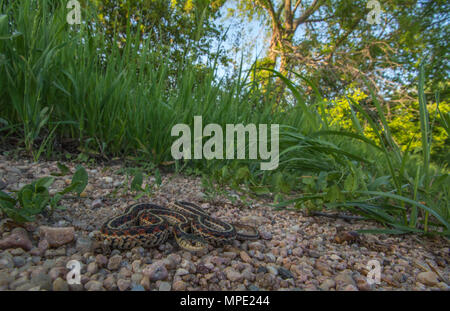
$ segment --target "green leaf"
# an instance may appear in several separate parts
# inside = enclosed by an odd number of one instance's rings
[[[272,206],[274,207],[284,207],[289,205],[295,203],[306,201],[314,199],[321,199],[325,196],[324,195],[322,192],[321,194],[311,195],[307,195],[292,199],[287,201],[281,202],[275,205]]]
[[[320,172],[318,177],[317,179],[316,188],[318,192],[320,192],[324,191],[327,187],[327,182],[328,176],[327,172],[321,171],[323,172]]]
[[[224,165],[220,171],[221,176],[222,180],[226,180],[229,176],[229,169],[227,165],[225,165],[225,167]]]
[[[14,208],[17,202],[17,200],[13,198],[6,193],[2,191],[0,191],[0,207],[5,208]]]
[[[155,171],[155,181],[156,185],[160,186],[162,183],[162,178],[159,170],[158,167]]]
[[[62,195],[66,194],[70,192],[76,192],[76,190],[81,184],[81,182],[80,181],[74,182],[72,181],[70,185],[62,190],[63,191],[57,192]]]
[[[18,200],[21,207],[20,212],[22,216],[27,215],[33,215],[41,213],[50,201],[50,196],[47,187],[53,183],[53,177],[48,177],[50,178],[45,177],[25,186],[19,190],[18,195]]]
[[[143,191],[142,187],[143,181],[143,175],[141,171],[140,170],[136,170],[134,177],[131,184],[131,190],[134,191]]]
[[[301,180],[303,184],[308,185],[315,185],[315,178],[313,177],[303,177]]]
[[[20,189],[18,193],[18,200],[21,207],[26,208],[30,208],[32,204],[33,191],[33,187],[29,184]]]
[[[281,172],[277,172],[272,178],[272,184],[275,193],[278,192],[289,193],[291,189],[290,185],[286,182],[285,176]]]
[[[250,191],[254,192],[257,195],[261,195],[270,194],[270,189],[268,187],[264,186],[249,186]]]
[[[1,14],[0,17],[0,40],[8,39],[10,38],[8,35],[8,16],[5,14]]]
[[[274,202],[277,203],[284,201],[284,198],[282,194],[280,193],[279,193],[275,195],[274,198]]]
[[[247,166],[243,166],[238,169],[235,176],[235,180],[238,182],[240,182],[246,180],[250,177],[250,172],[248,167]]]
[[[78,155],[76,160],[80,162],[83,162],[84,163],[88,161],[89,159],[89,155],[83,152]]]
[[[13,209],[5,208],[7,209],[3,209],[3,210],[9,218],[13,219],[14,221],[18,223],[22,223],[27,222],[35,220],[34,219],[33,215],[28,214],[27,212],[22,209],[12,208]]]
[[[83,166],[79,165],[78,165],[72,179],[71,185],[77,183],[77,184],[76,188],[74,185],[73,190],[74,191],[79,195],[83,192],[88,183],[88,175],[86,171]]]
[[[134,200],[137,200],[144,196],[146,194],[143,192],[141,192],[137,194],[134,198]]]
[[[33,182],[32,183],[31,185],[35,187],[35,189],[43,188],[47,189],[54,183],[55,179],[56,178],[52,177],[48,176],[50,177],[44,177],[37,180]]]
[[[383,176],[376,178],[373,182],[368,185],[369,190],[376,190],[381,186],[388,186],[391,178],[390,176]]]
[[[58,162],[57,165],[57,166],[60,171],[61,172],[55,173],[51,173],[51,175],[56,176],[65,176],[69,174],[70,174],[70,169],[62,163]]]
[[[344,182],[344,189],[349,192],[353,192],[357,190],[358,188],[358,184],[356,176],[352,173],[348,175]]]
[[[448,221],[447,221],[433,209],[418,202],[402,196],[390,193],[381,192],[373,191],[357,191],[357,193],[358,193],[366,195],[372,195],[384,197],[389,198],[410,204],[424,210],[424,211],[428,212],[432,215],[438,220],[448,229],[450,229],[450,225]]]
[[[357,139],[362,141],[376,148],[377,149],[382,151],[383,149],[377,145],[374,141],[369,139],[365,137],[364,136],[349,132],[342,131],[335,131],[329,130],[327,131],[320,131],[312,134],[313,138],[315,136],[328,135],[345,136]]]
[[[330,187],[324,199],[329,201],[330,202],[336,202],[341,201],[345,198],[344,197],[339,188],[338,185],[334,184],[334,185]]]
[[[62,198],[62,194],[60,193],[56,193],[50,200],[50,207],[51,205],[52,209],[55,209],[56,208],[59,202]]]

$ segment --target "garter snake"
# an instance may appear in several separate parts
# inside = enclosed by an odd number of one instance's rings
[[[148,247],[154,247],[164,243],[172,233],[178,245],[185,250],[198,251],[206,248],[208,244],[216,246],[231,243],[234,239],[245,240],[251,240],[258,239],[259,235],[257,229],[246,225],[238,224],[231,224],[212,217],[201,208],[195,204],[183,201],[179,201],[169,204],[169,208],[149,203],[140,203],[132,205],[122,214],[109,219],[102,227],[98,239],[102,241],[104,246],[121,249],[129,249],[137,246]]]

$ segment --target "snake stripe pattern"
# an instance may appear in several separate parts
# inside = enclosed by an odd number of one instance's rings
[[[140,203],[130,206],[125,213],[109,219],[101,228],[99,238],[104,246],[112,248],[129,249],[138,246],[149,248],[162,244],[172,235],[179,246],[187,251],[197,251],[205,249],[208,244],[215,246],[231,243],[234,239],[245,240],[254,240],[259,238],[259,232],[254,228],[246,225],[236,224],[231,224],[209,216],[203,209],[192,203],[183,201],[179,201],[169,204],[169,208],[149,203]]]

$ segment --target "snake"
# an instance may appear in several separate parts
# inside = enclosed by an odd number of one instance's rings
[[[174,236],[176,242],[182,249],[190,251],[199,251],[207,248],[208,244],[219,246],[232,243],[234,239],[243,240],[255,240],[259,238],[259,233],[257,229],[243,224],[232,224],[212,217],[201,208],[193,203],[182,201],[178,201],[167,204],[170,208],[150,203],[139,203],[129,206],[124,213],[111,218],[104,223],[97,238],[102,243],[104,248],[129,249],[136,247],[148,248],[157,246],[165,242],[170,236]]]

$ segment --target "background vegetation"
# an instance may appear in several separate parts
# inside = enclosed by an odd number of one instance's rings
[[[448,42],[440,37],[424,45],[423,52],[431,45],[434,55],[429,63],[419,50],[401,61],[410,66],[411,77],[402,75],[403,88],[387,90],[374,85],[371,73],[379,67],[367,68],[357,74],[336,71],[332,81],[324,81],[329,75],[319,67],[302,70],[300,61],[293,58],[280,63],[283,51],[270,62],[263,60],[255,62],[250,70],[244,70],[242,61],[232,77],[218,75],[218,68],[228,57],[208,39],[218,35],[218,28],[211,22],[224,2],[176,1],[127,1],[128,7],[121,6],[121,1],[83,2],[83,24],[70,26],[66,21],[67,9],[62,1],[0,0],[0,127],[2,150],[23,150],[36,161],[42,158],[63,158],[78,154],[78,161],[120,158],[154,170],[158,165],[178,172],[193,173],[203,176],[204,184],[210,192],[219,191],[226,185],[245,191],[245,195],[265,195],[273,198],[278,207],[293,206],[310,210],[337,209],[358,213],[384,224],[387,229],[377,232],[400,233],[417,232],[450,235],[449,174],[449,106],[447,98],[431,93],[433,85],[439,90],[448,84],[445,58],[441,56]],[[281,124],[280,143],[280,167],[273,171],[259,171],[259,161],[231,160],[211,160],[173,161],[170,151],[173,140],[168,129],[177,123],[193,124],[193,115],[203,115],[203,123],[231,124],[250,123]],[[352,23],[346,19],[354,15],[351,7],[331,4],[327,1],[313,1],[310,13],[305,2],[301,8],[308,18],[327,13],[341,18],[341,22],[331,21],[329,43],[333,56],[343,45],[337,36]],[[429,11],[421,12],[432,20],[445,14],[445,2],[429,1]],[[390,12],[398,18],[404,17],[422,23],[416,15],[408,15],[408,8],[416,12],[416,6],[395,7]],[[365,37],[358,25],[351,26],[357,30],[345,44],[348,53],[359,51],[352,41]],[[287,7],[294,8],[295,4],[287,1],[278,10],[278,17],[285,24],[302,16],[281,14]],[[305,38],[317,38],[301,50],[312,51],[327,43],[312,33],[305,33]],[[253,9],[262,16],[269,6],[270,1],[255,1]],[[361,19],[365,5],[355,6]],[[413,42],[402,45],[405,56]],[[419,27],[408,38],[413,38],[424,29]],[[407,26],[395,24],[397,33]],[[386,40],[395,41],[392,33]],[[354,63],[363,62],[359,57]]]

